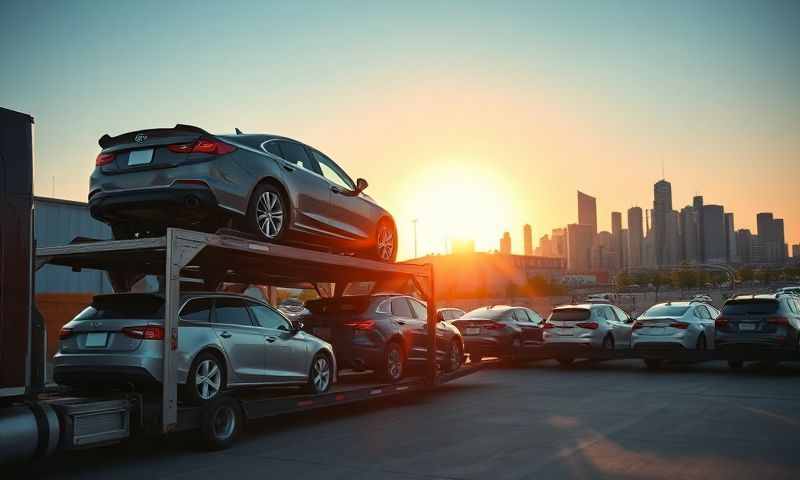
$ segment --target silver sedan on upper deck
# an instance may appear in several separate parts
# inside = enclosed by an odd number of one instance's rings
[[[312,393],[326,392],[336,377],[335,355],[330,344],[301,330],[301,324],[291,322],[271,306],[248,297],[222,293],[194,293],[184,296],[179,314],[177,378],[184,400],[199,403],[216,398],[224,389],[263,385],[301,385]],[[61,384],[83,386],[114,384],[130,384],[143,386],[161,382],[164,341],[164,299],[161,295],[125,293],[95,296],[91,305],[63,327],[60,333],[59,351],[55,356],[54,379]]]

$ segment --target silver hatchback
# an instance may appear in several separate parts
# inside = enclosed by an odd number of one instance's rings
[[[544,325],[543,341],[547,349],[551,351],[559,363],[566,364],[570,363],[583,352],[594,350],[603,350],[626,349],[630,348],[631,336],[633,320],[621,309],[613,305],[603,304],[582,304],[578,305],[565,305],[554,308]]]
[[[248,297],[223,293],[193,293],[183,297],[179,317],[177,380],[182,387],[183,399],[195,404],[213,399],[226,389],[249,386],[276,385],[302,385],[311,393],[325,393],[335,379],[337,372],[334,353],[330,344],[301,330],[299,324],[291,322],[271,306]],[[91,305],[63,327],[60,333],[59,351],[55,356],[54,377],[57,383],[87,387],[119,383],[145,386],[160,383],[162,378],[164,298],[156,294],[127,293],[95,296]]]

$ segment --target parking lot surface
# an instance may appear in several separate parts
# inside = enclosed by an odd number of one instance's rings
[[[536,362],[522,368],[489,368],[424,394],[341,407],[254,422],[229,451],[208,452],[197,449],[194,433],[122,444],[50,458],[17,475],[25,478],[84,479],[219,479],[238,480],[271,478],[308,479],[521,479],[525,478],[744,479],[799,478],[800,462],[796,444],[800,434],[800,364],[784,364],[774,367],[749,364],[740,372],[730,371],[725,363],[672,366],[650,373],[636,360],[605,362],[580,362],[566,369],[551,361]]]

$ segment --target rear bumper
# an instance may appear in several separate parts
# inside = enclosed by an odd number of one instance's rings
[[[207,218],[218,211],[219,206],[216,197],[208,186],[200,185],[173,185],[165,187],[123,190],[105,192],[99,191],[91,196],[89,200],[90,213],[94,218],[107,223],[133,221],[145,223],[150,222],[173,225],[177,222],[192,224]]]
[[[58,384],[72,385],[98,384],[161,383],[162,362],[160,357],[155,357],[131,354],[66,354],[58,353],[54,358],[54,379]]]
[[[654,335],[650,336],[640,335],[634,335],[632,338],[632,348],[635,350],[648,350],[671,351],[694,350],[696,345],[696,338],[693,344],[691,338],[685,334],[679,335],[666,335],[660,336]]]
[[[474,357],[497,357],[507,355],[511,352],[511,339],[475,336],[463,336],[464,346],[464,351]]]

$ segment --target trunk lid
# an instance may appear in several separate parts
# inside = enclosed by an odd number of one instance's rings
[[[588,332],[594,330],[590,328],[585,328],[581,325],[588,325],[592,323],[591,314],[591,310],[583,308],[561,308],[553,311],[547,321],[545,326],[546,330],[549,334],[563,336],[572,336]]]
[[[778,314],[780,305],[778,301],[773,299],[745,299],[728,301],[724,306],[717,325],[721,330],[744,335],[761,334],[773,334],[778,332],[781,325],[770,321]]]

